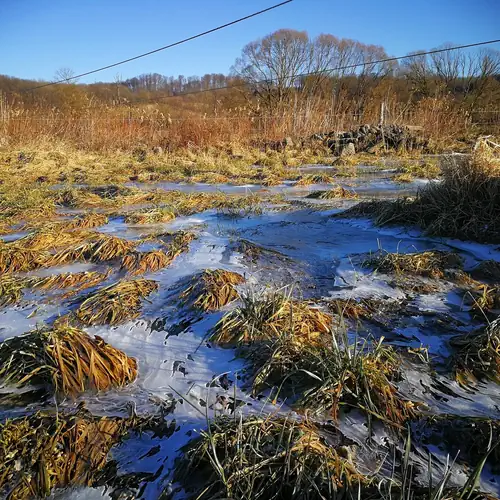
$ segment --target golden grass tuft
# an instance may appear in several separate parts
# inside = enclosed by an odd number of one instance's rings
[[[413,177],[411,173],[405,172],[406,173],[401,173],[396,175],[393,177],[393,181],[397,183],[410,183],[414,181]]]
[[[16,304],[21,300],[23,290],[32,283],[32,279],[28,278],[11,276],[12,275],[7,275],[0,278],[0,307],[4,307]]]
[[[174,211],[167,207],[163,208],[160,207],[152,209],[146,209],[141,211],[130,213],[125,216],[125,222],[129,224],[145,224],[164,223],[172,221],[176,217]]]
[[[8,339],[0,344],[0,378],[3,383],[22,387],[29,384],[50,387],[57,394],[74,397],[87,390],[104,391],[114,387],[122,387],[134,381],[137,375],[137,365],[134,358],[130,358],[123,352],[111,346],[99,337],[92,338],[83,331],[66,326],[49,330],[37,330]]]
[[[346,199],[355,199],[359,196],[352,190],[347,189],[341,186],[337,186],[327,191],[315,191],[307,195],[306,198],[315,199],[335,199],[339,198]]]
[[[147,297],[158,289],[158,285],[155,281],[143,279],[137,279],[135,280],[123,280],[100,289],[90,295],[83,301],[75,312],[76,318],[86,325],[99,325],[106,324],[115,325],[139,317],[141,310],[141,300]]]
[[[206,270],[192,278],[191,283],[182,293],[180,297],[193,307],[206,311],[214,311],[239,298],[239,294],[234,285],[242,284],[245,280],[244,277],[237,273],[220,269],[214,270]]]
[[[141,252],[133,251],[123,256],[121,263],[121,267],[134,275],[140,275],[149,272],[155,272],[169,265],[173,259],[168,254],[161,250],[153,250],[155,251]]]
[[[72,245],[76,245],[93,237],[97,237],[97,233],[84,230],[68,230],[56,227],[55,229],[43,230],[32,233],[16,241],[15,244],[23,248],[35,250],[51,250]]]
[[[488,379],[500,384],[500,320],[498,318],[482,331],[477,331],[458,336],[451,339],[450,344],[457,349],[454,359],[455,373],[457,382],[464,386],[471,384],[476,384],[478,380]]]
[[[322,417],[338,419],[341,407],[355,407],[365,412],[369,425],[373,419],[377,419],[399,429],[403,429],[406,422],[417,415],[414,402],[403,400],[395,384],[400,378],[399,368],[400,359],[392,348],[383,344],[382,340],[373,344],[366,342],[349,344],[345,332],[338,337],[338,332],[331,332],[330,336],[323,336],[316,342],[299,342],[292,336],[282,333],[274,340],[255,345],[243,352],[254,368],[253,390],[256,394],[267,388],[277,388],[277,396],[288,397],[296,409]]]
[[[53,489],[71,486],[91,486],[97,484],[100,474],[105,468],[108,462],[108,455],[113,445],[117,444],[125,435],[131,423],[125,419],[105,417],[94,417],[86,412],[80,411],[74,414],[39,412],[29,416],[13,420],[8,420],[0,425],[0,462],[2,466],[0,473],[0,496],[13,500],[24,500],[47,497]]]
[[[21,247],[14,243],[6,244],[0,243],[0,274],[14,273],[19,272],[27,272],[39,268],[49,266],[51,261],[51,254],[44,251],[30,249]]]
[[[96,234],[92,240],[73,247],[68,248],[58,252],[52,257],[51,265],[59,265],[78,260],[97,262],[101,262],[110,261],[122,257],[134,249],[138,244],[138,242],[125,240],[117,237],[104,234]]]
[[[407,226],[420,226],[427,234],[490,243],[500,243],[500,213],[498,209],[500,205],[500,161],[490,153],[483,151],[478,151],[469,159],[450,157],[443,164],[443,182],[432,182],[419,191],[414,199],[404,198],[393,201],[384,201],[364,202],[344,212],[340,217],[367,216],[374,218],[376,224],[381,225],[397,224]]]
[[[98,227],[107,224],[109,221],[108,217],[104,214],[99,213],[95,212],[89,212],[78,216],[74,218],[68,222],[68,227],[75,229],[88,229]]]
[[[345,318],[353,320],[367,319],[371,319],[376,310],[369,302],[370,301],[361,299],[362,300],[357,301],[353,299],[333,299],[329,301],[330,309],[341,318]]]
[[[335,177],[328,174],[307,174],[302,176],[295,182],[295,186],[306,186],[314,184],[334,184],[336,180]]]
[[[259,340],[275,338],[285,332],[297,341],[303,343],[314,343],[323,335],[329,333],[332,319],[330,315],[310,306],[308,303],[292,299],[289,295],[274,291],[266,291],[256,294],[251,292],[241,296],[242,305],[225,315],[216,325],[211,336],[211,340],[218,343],[251,343]]]
[[[336,428],[329,426],[318,427],[311,423],[296,421],[291,418],[271,417],[250,417],[243,420],[222,417],[213,421],[207,431],[202,431],[201,436],[189,443],[184,449],[184,455],[177,465],[174,476],[186,489],[191,498],[202,500],[229,498],[236,500],[255,498],[264,500],[298,498],[309,500],[352,498],[357,496],[359,489],[370,484],[370,479],[360,473],[353,462],[355,450]]]
[[[59,289],[74,288],[64,296],[68,297],[88,288],[95,286],[108,278],[111,274],[111,269],[108,272],[104,273],[93,271],[89,271],[74,273],[64,273],[51,275],[43,278],[39,278],[33,285],[34,288],[38,288],[43,290],[54,289],[54,288]]]
[[[379,272],[402,274],[409,273],[422,276],[434,278],[443,278],[447,269],[460,269],[462,266],[462,259],[456,254],[452,252],[448,252],[433,250],[417,253],[411,253],[407,254],[380,252],[364,263],[367,266],[375,267]]]

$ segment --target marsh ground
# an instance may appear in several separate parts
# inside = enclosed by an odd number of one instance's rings
[[[256,417],[268,422],[270,436],[284,424],[271,419],[287,418],[305,424],[289,436],[297,449],[311,451],[311,439],[321,460],[335,449],[324,470],[337,470],[338,485],[350,482],[365,486],[371,476],[396,484],[403,493],[401,477],[411,478],[415,491],[427,486],[431,477],[435,486],[447,475],[446,491],[462,487],[497,439],[500,393],[496,380],[499,353],[494,320],[500,307],[499,246],[426,235],[418,228],[376,227],[370,219],[337,216],[362,201],[415,195],[417,189],[441,179],[414,179],[417,169],[358,157],[352,164],[304,166],[308,159],[129,159],[102,163],[88,157],[75,168],[74,158],[11,153],[2,173],[2,243],[0,244],[1,341],[30,332],[27,342],[47,334],[61,339],[43,343],[52,368],[46,378],[33,379],[31,361],[23,356],[14,374],[13,353],[28,350],[3,344],[0,418],[21,418],[37,411],[70,413],[83,408],[97,416],[128,418],[138,416],[176,422],[169,435],[150,428],[117,440],[108,457],[114,472],[83,481],[52,482],[56,486],[70,486],[58,494],[66,498],[183,498],[198,486],[185,480],[192,464],[178,462],[182,449],[220,416],[236,422]],[[93,348],[104,358],[102,366],[117,366],[110,348],[120,360],[134,358],[138,371],[124,380],[112,370],[103,370],[113,382],[97,393],[98,383],[77,367],[72,371],[50,350],[61,341],[68,352],[74,347],[66,335],[73,327],[95,340]],[[474,487],[495,496],[500,494],[498,462],[493,451]],[[244,499],[248,491],[230,485],[239,477],[230,463],[218,452],[233,480],[216,475],[210,480],[220,485],[211,494],[233,494]],[[66,391],[55,376],[69,374],[81,383],[79,390]],[[459,438],[447,432],[444,422],[462,426]],[[0,492],[12,487],[13,478],[0,476]],[[317,428],[336,427],[332,443]],[[308,476],[299,476],[304,491],[313,491]],[[478,448],[474,429],[481,429],[484,445]],[[412,165],[428,165],[428,159],[412,159]],[[210,469],[209,451],[199,462]],[[474,350],[470,334],[483,343]],[[394,178],[404,170],[412,178]],[[402,470],[402,463],[411,463],[411,472]]]

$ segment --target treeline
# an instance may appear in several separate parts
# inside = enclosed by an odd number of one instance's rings
[[[500,52],[494,49],[446,50],[427,55],[417,52],[399,61],[393,60],[383,47],[327,34],[311,37],[305,32],[283,29],[247,44],[227,75],[214,73],[201,76],[166,76],[158,73],[144,74],[133,78],[86,84],[75,81],[73,72],[67,68],[59,69],[54,79],[68,82],[31,90],[44,83],[0,75],[0,117],[7,142],[42,134],[77,142],[91,148],[122,147],[140,137],[142,142],[153,144],[164,143],[180,145],[193,144],[209,145],[217,141],[247,141],[305,135],[323,131],[344,130],[363,124],[381,122],[419,126],[429,136],[444,143],[455,137],[466,134],[486,121],[486,126],[500,127]]]
[[[317,98],[348,106],[353,112],[362,113],[369,101],[382,98],[410,104],[429,97],[452,97],[459,105],[469,107],[498,107],[500,103],[500,51],[485,49],[468,52],[453,50],[426,55],[416,52],[409,58],[398,61],[383,61],[391,58],[383,47],[325,34],[312,38],[305,32],[283,29],[246,45],[228,75],[220,74],[206,74],[202,76],[167,76],[157,73],[143,74],[133,78],[90,84],[69,83],[47,87],[31,92],[25,91],[42,83],[0,75],[0,89],[11,103],[38,104],[60,107],[91,104],[97,101],[111,105],[127,103],[147,103],[158,98],[214,89],[221,89],[235,85],[239,92],[226,92],[224,105],[233,106],[229,95],[239,105],[244,102],[256,109],[274,110],[288,106],[292,100]],[[71,71],[66,68],[58,72],[71,82]]]

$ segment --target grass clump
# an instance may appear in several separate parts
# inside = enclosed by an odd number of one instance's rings
[[[32,280],[29,278],[24,278],[7,275],[0,278],[0,308],[19,303],[22,298],[24,289],[31,284]]]
[[[101,262],[110,261],[122,257],[131,251],[134,250],[138,243],[137,242],[125,240],[117,237],[104,234],[96,234],[91,241],[83,243],[79,245],[65,249],[56,253],[52,259],[52,265],[59,265],[79,260],[94,262]]]
[[[457,349],[454,359],[455,373],[456,380],[462,385],[476,384],[478,380],[488,379],[500,384],[500,320],[498,318],[482,331],[477,331],[454,337],[450,340],[450,344]]]
[[[344,212],[341,216],[371,216],[377,225],[395,224],[407,226],[420,226],[427,234],[490,243],[500,243],[500,237],[500,163],[487,151],[479,150],[469,160],[450,158],[443,165],[443,181],[430,183],[418,192],[414,199],[404,198],[394,201],[383,201],[365,202]]]
[[[462,268],[462,259],[456,254],[452,252],[448,252],[433,250],[423,252],[406,254],[394,253],[390,253],[381,251],[376,255],[367,260],[363,265],[374,267],[379,271],[385,273],[389,273],[404,274],[408,273],[438,279],[444,277],[446,270],[451,269]]]
[[[292,299],[290,294],[285,294],[278,291],[265,291],[258,294],[251,292],[241,296],[241,305],[228,313],[215,325],[211,338],[212,341],[220,343],[249,343],[260,340],[277,338],[283,331],[289,331],[293,337],[303,342],[313,342],[322,335],[329,332],[332,319],[331,316],[318,309],[311,307],[305,302]]]
[[[51,261],[51,254],[45,251],[35,250],[21,247],[15,244],[6,244],[0,243],[0,274],[14,273],[19,272],[26,272],[43,267],[49,266]]]
[[[153,250],[155,251],[141,252],[134,251],[127,254],[122,258],[121,267],[134,275],[140,275],[149,272],[155,272],[169,265],[173,259],[168,254],[161,250]]]
[[[35,288],[44,290],[53,289],[59,289],[74,288],[73,293],[92,287],[100,283],[109,277],[111,273],[109,271],[104,273],[93,271],[83,271],[85,272],[71,273],[72,272],[51,275],[43,278],[39,278],[31,285]]]
[[[38,231],[30,234],[16,241],[15,244],[23,248],[35,250],[50,250],[79,244],[91,238],[99,237],[97,233],[91,232],[84,230],[61,230],[61,228],[50,229]]]
[[[104,287],[89,295],[79,306],[75,312],[76,318],[86,325],[101,325],[106,324],[115,325],[139,317],[141,310],[141,301],[147,297],[158,289],[158,285],[155,281],[143,279],[138,279],[134,280],[123,280],[108,286]]]
[[[110,273],[88,272],[81,272],[79,273],[70,273],[56,274],[45,277],[19,277],[7,275],[0,278],[0,307],[16,304],[22,299],[24,289],[31,287],[37,289],[47,290],[56,288],[60,289],[71,288],[75,289],[66,295],[67,296],[96,285],[108,278]]]
[[[0,462],[2,466],[0,473],[0,496],[14,500],[24,500],[47,497],[53,489],[71,486],[89,486],[96,485],[108,462],[108,455],[113,445],[117,444],[125,435],[130,425],[126,419],[103,417],[93,417],[89,413],[81,411],[74,414],[39,412],[24,418],[8,420],[0,425]]]
[[[181,293],[181,299],[188,302],[191,306],[206,311],[214,311],[239,298],[239,294],[234,285],[242,284],[245,280],[240,274],[233,272],[220,269],[214,270],[206,270],[199,274],[193,277],[189,286]]]
[[[159,207],[152,209],[148,209],[132,213],[126,215],[125,222],[129,224],[145,224],[164,223],[172,221],[175,217],[175,213],[170,208],[166,207]]]
[[[412,174],[408,172],[404,172],[406,173],[401,173],[396,175],[393,177],[393,181],[397,183],[410,183],[414,181]]]
[[[211,423],[208,431],[202,431],[200,438],[194,440],[184,448],[184,455],[177,465],[174,478],[185,486],[191,498],[203,499],[230,498],[235,500],[252,498],[267,499],[299,499],[311,500],[356,498],[359,487],[370,484],[370,480],[359,472],[352,460],[353,450],[348,441],[334,428],[325,426],[320,428],[312,424],[272,416],[265,418],[250,417],[244,420],[220,418]],[[199,485],[193,489],[193,483]]]
[[[401,429],[406,421],[415,417],[416,413],[414,402],[404,400],[399,393],[395,384],[400,378],[399,368],[400,360],[395,351],[389,346],[384,345],[382,341],[371,343],[366,342],[349,344],[345,336],[332,334],[329,339],[325,336],[317,343],[301,342],[285,331],[272,342],[263,343],[248,350],[246,355],[256,370],[253,381],[253,392],[258,392],[266,388],[278,387],[278,396],[291,398],[296,408],[318,415],[325,415],[338,420],[340,408],[358,408],[366,414],[369,424],[374,418]]]
[[[123,352],[111,346],[99,337],[92,338],[83,331],[67,326],[48,330],[41,329],[8,339],[0,344],[0,378],[4,384],[12,384],[19,387],[29,385],[42,385],[61,395],[75,396],[87,390],[103,391],[115,387],[122,387],[134,381],[137,375],[137,365],[134,358],[130,358]]]
[[[329,190],[323,191],[315,191],[307,195],[306,198],[315,199],[335,199],[339,198],[348,199],[355,199],[359,196],[353,191],[345,188],[341,186],[337,186]]]
[[[299,179],[295,182],[295,186],[306,186],[314,184],[334,184],[336,180],[334,176],[323,173],[324,174],[307,174],[299,177]]]

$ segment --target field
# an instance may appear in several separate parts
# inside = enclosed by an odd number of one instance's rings
[[[462,155],[378,157],[360,154],[341,162],[330,160],[326,151],[287,148],[283,151],[248,149],[240,156],[211,149],[199,154],[141,151],[108,155],[72,150],[46,152],[11,149],[3,153],[1,178],[0,329],[0,495],[15,499],[42,497],[54,492],[58,498],[202,498],[378,498],[491,498],[499,495],[500,325],[497,318],[500,307],[500,168],[494,148],[481,141],[475,151]]]

